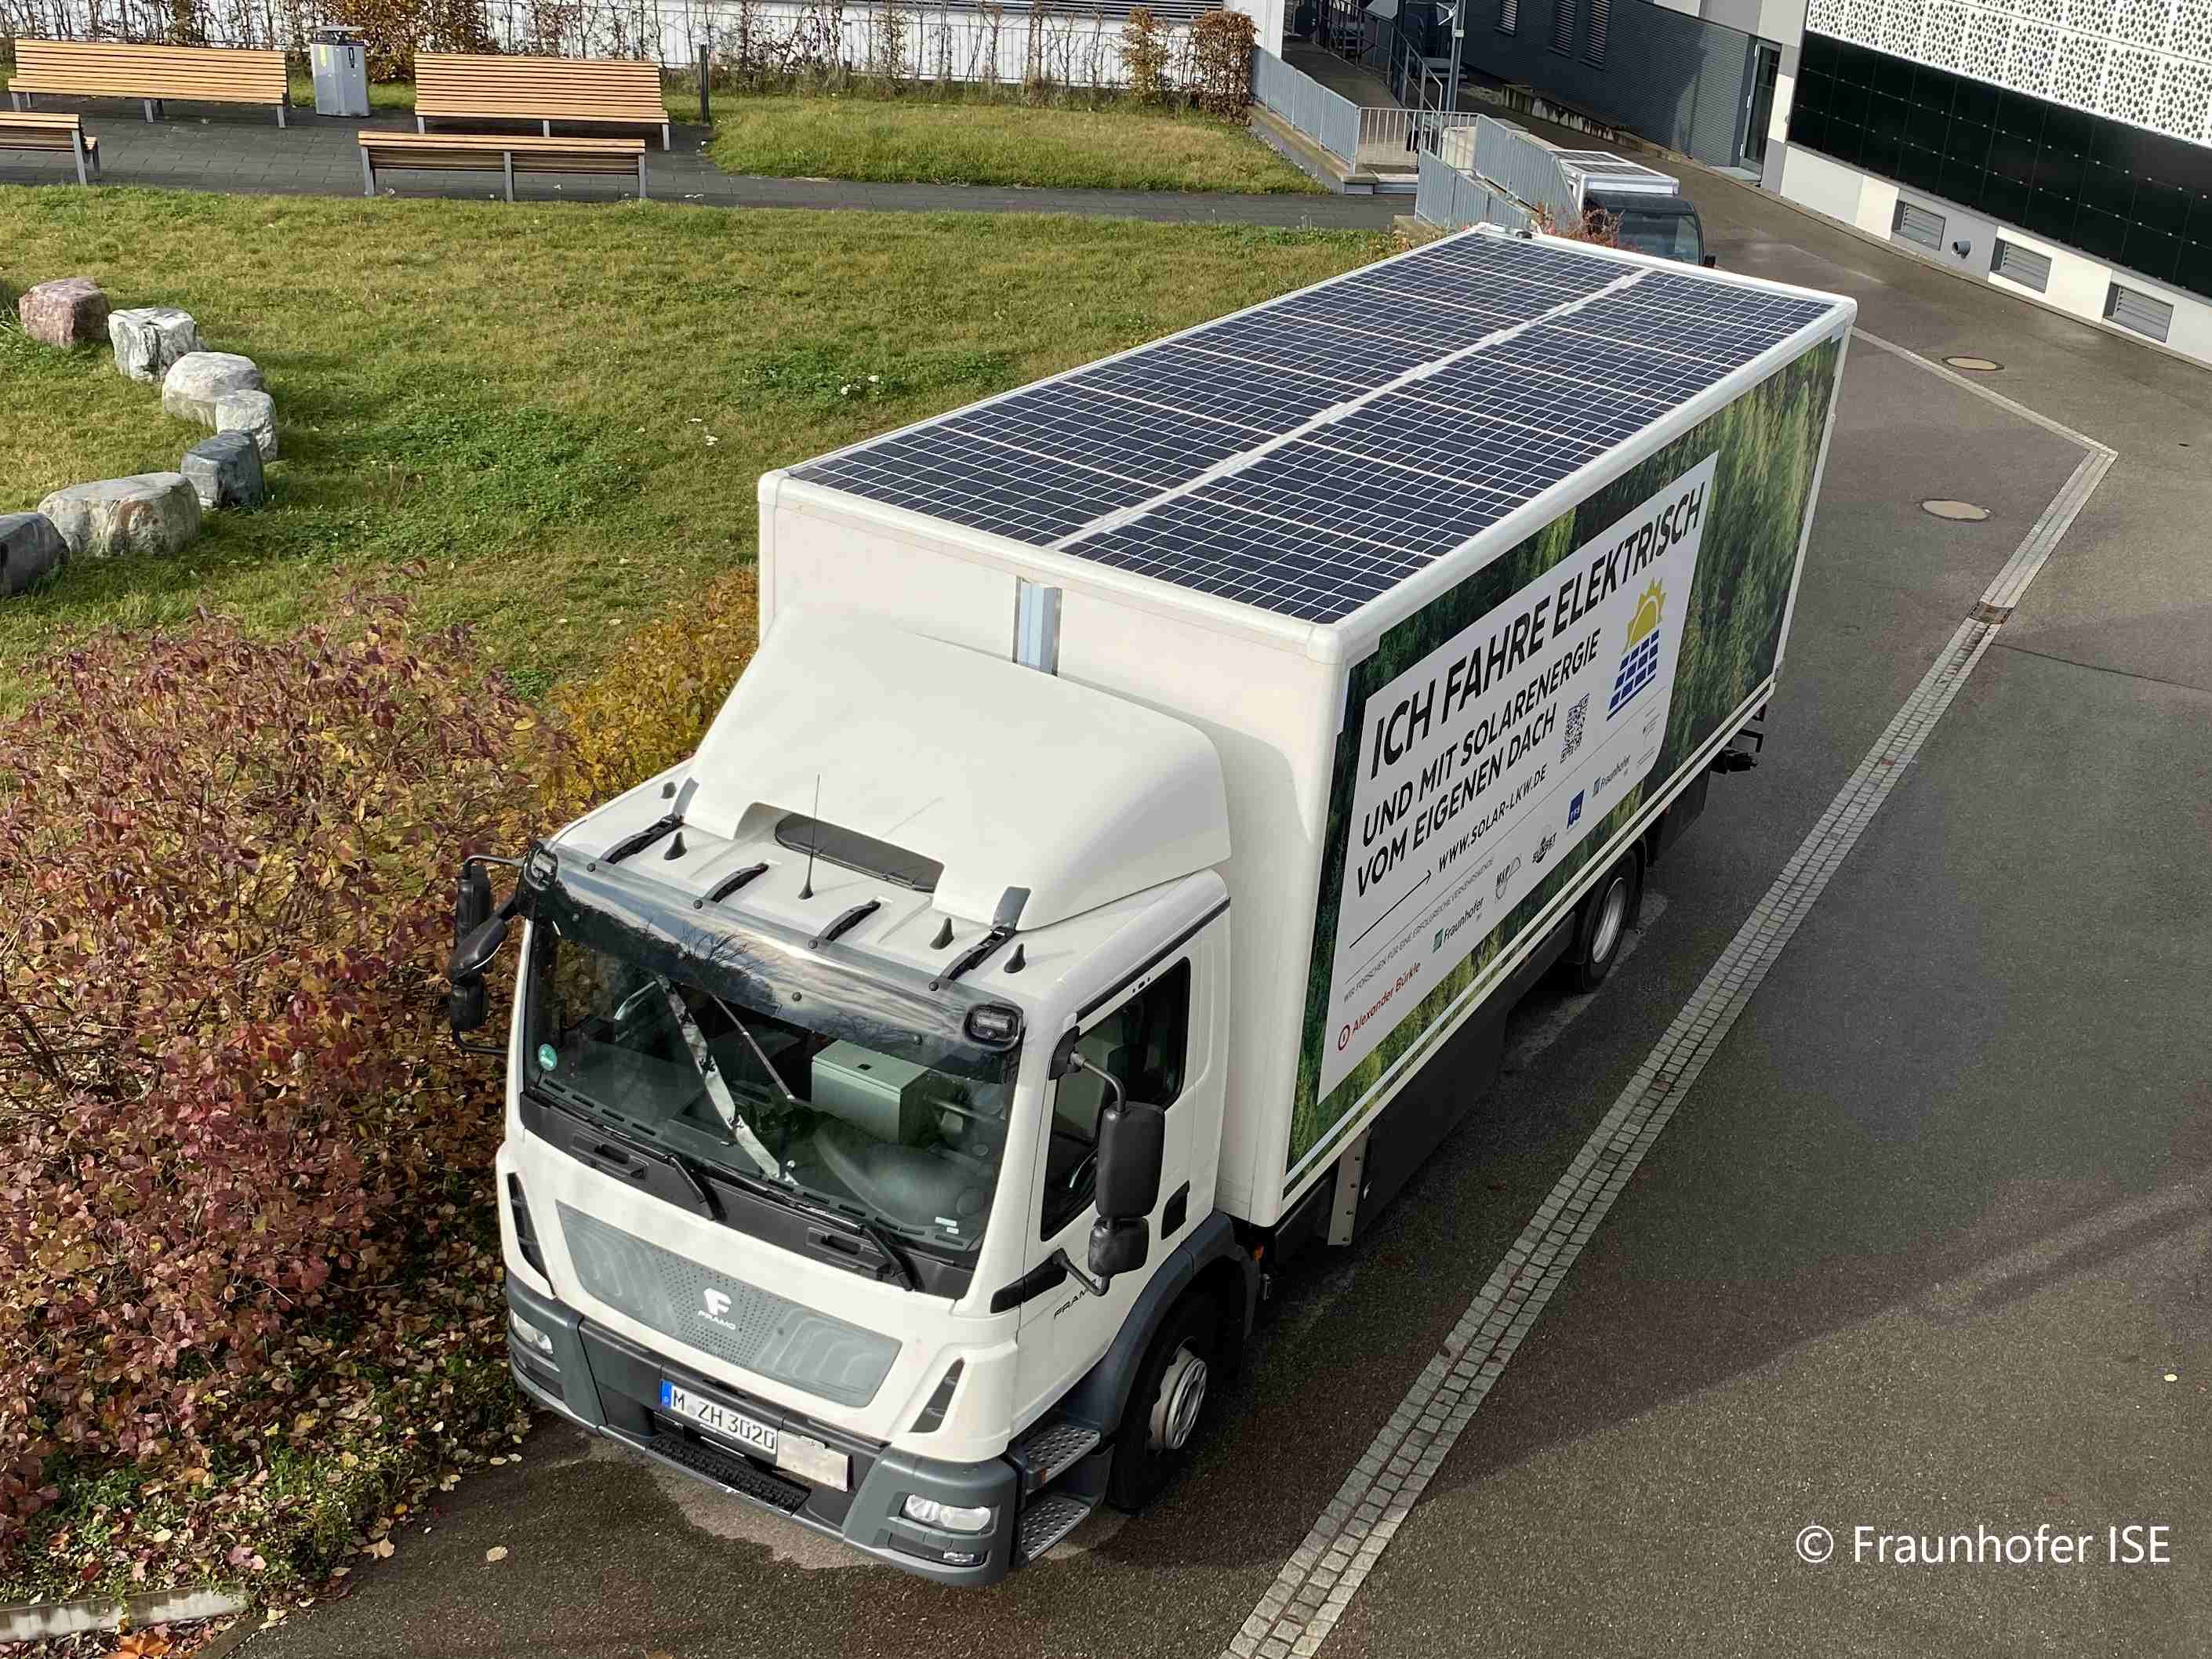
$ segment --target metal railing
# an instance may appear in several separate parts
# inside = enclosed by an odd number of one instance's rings
[[[1347,166],[1358,166],[1362,130],[1362,109],[1261,48],[1254,48],[1251,91],[1254,100]]]
[[[1360,108],[1357,160],[1361,167],[1400,171],[1411,171],[1419,153],[1435,151],[1446,135],[1456,130],[1472,127],[1481,117],[1474,113],[1451,113],[1435,109],[1367,106]]]
[[[1416,216],[1425,222],[1449,230],[1463,229],[1478,223],[1489,222],[1510,230],[1532,230],[1536,228],[1531,216],[1522,207],[1486,185],[1482,180],[1449,164],[1436,153],[1425,151],[1419,155],[1419,174],[1415,201]]]
[[[1556,223],[1578,223],[1581,215],[1581,192],[1565,171],[1553,151],[1515,125],[1483,115],[1476,124],[1471,171],[1509,191],[1516,199],[1548,212]]]

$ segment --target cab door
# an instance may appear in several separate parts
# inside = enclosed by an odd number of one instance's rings
[[[1217,1020],[1216,974],[1226,928],[1217,921],[1152,961],[1078,1022],[1077,1052],[1115,1079],[1129,1098],[1164,1108],[1166,1129],[1159,1198],[1150,1219],[1151,1244],[1145,1268],[1115,1278],[1104,1296],[1092,1296],[1072,1275],[1023,1305],[1018,1389],[1024,1420],[1058,1398],[1105,1353],[1143,1288],[1202,1212],[1194,1203],[1211,1206],[1218,1139],[1223,1080]],[[1030,1218],[1031,1273],[1048,1274],[1056,1251],[1086,1269],[1090,1232],[1098,1218],[1094,1201],[1097,1121],[1109,1094],[1094,1074],[1073,1070],[1048,1087],[1048,1129],[1042,1149]]]

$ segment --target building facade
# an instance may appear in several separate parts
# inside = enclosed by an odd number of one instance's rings
[[[1763,186],[1973,278],[2212,364],[2212,0],[1468,0],[1463,54],[1466,64],[1710,163],[1756,171]]]

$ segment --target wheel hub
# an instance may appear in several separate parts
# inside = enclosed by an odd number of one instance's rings
[[[1589,959],[1594,963],[1607,961],[1619,942],[1625,926],[1628,884],[1625,878],[1616,877],[1606,890],[1591,939]]]
[[[1208,1368],[1204,1358],[1187,1346],[1180,1346],[1163,1374],[1149,1422],[1150,1439],[1154,1450],[1179,1451],[1188,1443],[1200,1414],[1208,1380]]]

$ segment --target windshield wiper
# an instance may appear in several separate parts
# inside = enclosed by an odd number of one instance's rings
[[[911,1291],[918,1291],[922,1288],[920,1278],[911,1261],[901,1249],[895,1244],[887,1231],[874,1220],[856,1217],[841,1217],[843,1220],[860,1231],[873,1245],[896,1271],[903,1288]]]
[[[784,1176],[781,1162],[771,1154],[739,1114],[726,1081],[723,1079],[704,1036],[674,984],[664,977],[660,981],[669,1011],[678,1026],[713,1104],[726,1127],[732,1144],[740,1146],[767,1176],[781,1179]]]

